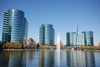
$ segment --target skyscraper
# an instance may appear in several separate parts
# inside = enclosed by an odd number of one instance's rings
[[[85,44],[84,41],[84,34],[83,33],[77,34],[74,32],[69,32],[65,34],[67,35],[66,36],[67,42],[66,40],[67,46],[83,46]],[[77,37],[76,38],[76,36],[77,36]]]
[[[67,46],[73,46],[73,35],[77,33],[74,32],[70,32],[66,33],[66,40]]]
[[[27,31],[28,25],[28,23],[25,17],[24,16],[24,12],[20,10],[15,9],[11,9],[5,12],[4,13],[4,17],[3,26],[2,39],[2,43],[7,42],[18,42],[22,44],[23,44],[23,39],[26,38],[27,40],[27,33],[28,29]]]
[[[94,45],[93,42],[93,32],[91,31],[85,31],[81,33],[84,33],[85,42],[85,46],[93,46]]]
[[[39,38],[40,36],[39,42],[41,46],[47,46],[54,45],[54,30],[53,25],[49,24],[44,24],[40,26],[40,33]]]

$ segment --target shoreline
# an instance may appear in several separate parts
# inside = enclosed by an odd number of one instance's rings
[[[56,49],[0,49],[0,51],[49,51],[47,50],[52,51],[56,51]],[[100,50],[95,50],[89,49],[85,49],[83,50],[74,50],[77,51],[100,51]],[[71,49],[60,49],[62,50],[69,51],[70,50],[75,51]]]

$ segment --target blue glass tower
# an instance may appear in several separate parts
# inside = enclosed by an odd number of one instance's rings
[[[93,32],[91,31],[85,31],[81,33],[84,33],[85,42],[85,46],[93,46],[94,45],[93,42]]]
[[[41,25],[40,28],[40,32],[39,39],[39,43],[41,46],[45,46],[45,25]]]
[[[67,34],[66,32],[66,37],[67,41],[66,39],[67,46],[83,46],[85,44],[84,41],[84,34],[82,33],[77,35],[75,32],[68,32]],[[76,36],[77,36],[77,37],[76,38]]]
[[[73,46],[73,35],[77,33],[73,32],[68,32],[67,34],[66,32],[66,36],[67,42],[66,40],[67,46]]]
[[[4,19],[3,26],[2,39],[2,43],[7,42],[18,42],[22,44],[23,44],[23,39],[24,37],[27,38],[27,33],[28,23],[25,17],[24,16],[24,12],[20,10],[15,9],[11,9],[6,12],[4,12]]]
[[[53,25],[49,24],[44,24],[40,26],[40,33],[39,38],[40,36],[40,41],[39,41],[41,46],[47,46],[54,45],[54,30]]]

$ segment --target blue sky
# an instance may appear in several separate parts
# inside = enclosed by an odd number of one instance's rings
[[[39,42],[39,28],[41,24],[53,24],[55,31],[55,41],[57,38],[57,34],[59,31],[61,40],[65,45],[66,41],[66,32],[74,32],[76,31],[77,23],[79,26],[79,33],[81,33],[83,31],[93,31],[94,33],[94,44],[97,45],[100,41],[100,0],[0,0],[0,41],[2,37],[2,30],[4,11],[7,11],[9,9],[17,9],[21,10],[25,12],[25,17],[27,18],[28,22],[28,38],[32,37],[35,41]]]

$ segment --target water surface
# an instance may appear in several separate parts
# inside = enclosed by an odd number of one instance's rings
[[[50,50],[44,50],[46,51],[42,50],[31,50],[27,51],[0,51],[0,67],[100,67],[100,51],[79,51],[71,50],[65,51],[67,50],[62,50],[59,52],[60,51]]]

